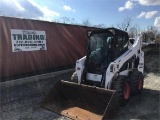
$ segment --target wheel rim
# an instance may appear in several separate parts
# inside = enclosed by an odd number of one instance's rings
[[[129,83],[126,83],[124,86],[124,90],[123,95],[124,93],[124,98],[127,100],[129,98],[130,94],[130,87]]]
[[[139,78],[138,85],[138,90],[141,90],[143,86],[143,82],[142,78]]]

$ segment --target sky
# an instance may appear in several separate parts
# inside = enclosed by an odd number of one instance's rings
[[[93,25],[105,24],[107,27],[116,26],[116,24],[123,22],[127,17],[131,18],[133,20],[132,22],[132,26],[137,26],[141,29],[143,30],[147,28],[149,26],[154,26],[160,30],[160,0],[0,0],[0,15],[6,16],[23,17],[21,18],[38,19],[48,21],[54,21],[59,20],[65,17],[69,18],[70,19],[74,19],[75,22],[80,24],[85,20],[89,20],[89,22]]]

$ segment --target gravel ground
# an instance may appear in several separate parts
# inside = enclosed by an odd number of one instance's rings
[[[45,109],[41,108],[40,104],[41,102],[52,87],[55,83],[56,82],[62,79],[69,80],[72,73],[68,73],[60,76],[54,77],[56,78],[50,79],[40,80],[40,81],[27,84],[19,85],[11,87],[5,88],[1,87],[0,90],[0,120],[71,120],[56,113],[49,111]],[[159,62],[159,49],[153,46],[144,49],[145,53],[145,66],[146,64],[145,71],[145,76],[144,89],[141,95],[133,96],[132,95],[127,105],[121,107],[119,111],[115,117],[115,119],[127,120],[130,119],[143,119],[154,120],[152,119],[159,120],[160,118],[160,83]]]
[[[66,78],[70,78],[71,74],[72,73],[67,73],[69,74],[64,74],[60,76],[58,76],[52,79],[47,79],[36,82],[31,83],[17,86],[7,88],[3,88],[2,86],[0,93],[1,98],[0,105],[0,120],[53,120],[53,119],[57,120],[61,120],[61,119],[65,120],[65,118],[55,113],[42,108],[41,108],[40,104],[41,102],[49,91],[52,88],[56,81]]]

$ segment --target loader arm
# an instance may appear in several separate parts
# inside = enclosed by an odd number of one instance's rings
[[[142,72],[143,74],[144,62],[144,53],[145,52],[141,51],[142,43],[142,37],[140,36],[138,37],[137,37],[133,45],[123,54],[113,62],[112,61],[107,69],[106,74],[105,88],[109,89],[111,88],[112,80],[112,79],[116,74],[125,75],[127,76],[129,72],[129,70],[121,71],[120,70],[125,63],[129,60],[134,60],[134,55],[137,58],[139,58],[138,71]],[[132,66],[133,68],[133,65]]]

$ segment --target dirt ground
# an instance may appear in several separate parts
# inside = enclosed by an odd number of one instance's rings
[[[40,105],[41,102],[49,91],[53,86],[56,82],[62,79],[67,80],[69,80],[72,73],[69,73],[58,76],[52,79],[47,79],[36,82],[34,82],[27,84],[19,85],[11,87],[5,88],[7,87],[1,87],[0,90],[0,120],[70,120],[70,119],[53,112],[47,110],[42,108]],[[160,51],[159,47],[152,46],[148,46],[150,47],[144,48],[145,54],[145,74],[144,89],[141,95],[131,96],[129,101],[127,105],[120,107],[120,109],[114,118],[114,119],[119,120],[138,119],[159,120],[160,118],[160,76],[159,69],[160,65],[159,64],[160,58],[159,51]]]

